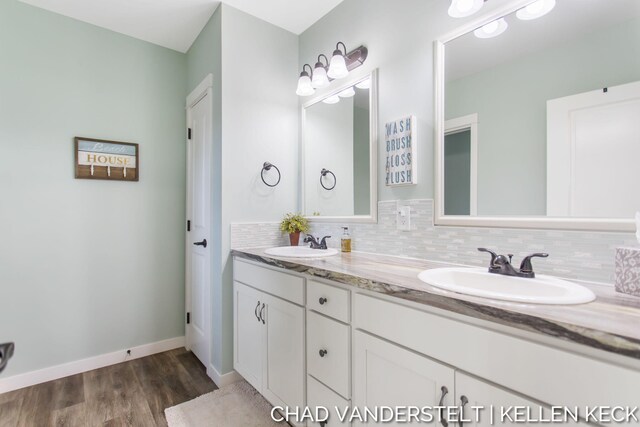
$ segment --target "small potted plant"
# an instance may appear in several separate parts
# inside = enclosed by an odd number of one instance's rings
[[[306,233],[309,229],[309,224],[307,219],[300,214],[288,213],[282,220],[280,226],[280,230],[284,233],[288,233],[290,238],[290,242],[291,246],[298,246],[299,242],[300,235],[301,231]]]

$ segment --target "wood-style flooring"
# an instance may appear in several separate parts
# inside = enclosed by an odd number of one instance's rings
[[[163,410],[216,389],[215,385],[206,374],[205,368],[192,353],[182,348],[79,374],[0,395],[0,427],[33,426],[39,427],[57,426],[167,426]]]

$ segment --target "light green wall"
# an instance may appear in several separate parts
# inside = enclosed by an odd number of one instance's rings
[[[222,182],[221,166],[222,152],[222,38],[222,8],[218,7],[187,53],[187,85],[189,93],[194,90],[209,73],[213,75],[213,117],[212,121],[213,143],[212,187],[212,209],[211,213],[212,235],[212,243],[210,247],[212,259],[211,268],[211,293],[212,321],[211,358],[207,367],[215,366],[217,371],[221,372],[220,363],[223,346],[222,340],[224,325],[220,317],[220,305],[222,282],[221,274],[222,268],[221,256],[222,246],[221,242],[222,230],[221,212]]]
[[[640,80],[640,20],[635,19],[605,30],[590,34],[577,40],[560,41],[554,47],[448,83],[446,87],[446,118],[450,119],[473,113],[478,113],[478,215],[546,215],[546,100]]]
[[[184,335],[184,211],[185,197],[184,102],[186,94],[186,59],[184,55],[11,0],[0,2],[0,303],[0,342],[16,341],[16,353],[4,377],[169,338]],[[140,143],[140,181],[136,183],[81,180],[74,179],[73,136],[83,136]]]
[[[230,373],[233,368],[233,321],[232,264],[230,255],[230,226],[232,222],[255,221],[278,221],[285,212],[296,210],[298,189],[298,115],[296,94],[298,41],[295,35],[224,4],[217,10],[187,54],[189,91],[195,88],[207,74],[213,73],[214,118],[213,213],[214,235],[212,273],[212,356],[210,366],[220,374]],[[260,179],[261,166],[266,160],[281,168],[282,180],[276,188],[268,189]]]
[[[458,19],[450,18],[447,13],[450,2],[442,0],[404,0],[400,1],[378,0],[345,0],[316,23],[300,35],[298,70],[306,63],[314,64],[319,53],[330,55],[334,49],[337,41],[343,41],[349,51],[363,44],[368,48],[369,55],[364,65],[353,73],[359,75],[379,67],[379,113],[378,134],[383,136],[385,123],[413,114],[417,117],[418,171],[418,185],[391,187],[385,186],[385,153],[383,144],[378,144],[378,199],[383,200],[434,198],[434,148],[433,143],[434,117],[433,62],[433,40],[474,18]],[[490,1],[482,8],[488,12],[502,3]]]

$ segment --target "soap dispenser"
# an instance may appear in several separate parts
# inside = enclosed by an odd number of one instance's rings
[[[351,252],[351,237],[349,233],[349,230],[347,226],[343,226],[343,233],[341,237],[341,251],[347,253]]]

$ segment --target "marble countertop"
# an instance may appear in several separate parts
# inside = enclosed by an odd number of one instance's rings
[[[330,257],[306,259],[277,257],[265,254],[264,248],[233,249],[233,255],[277,267],[341,283],[460,314],[528,331],[539,333],[563,340],[631,357],[640,360],[640,298],[618,293],[611,287],[580,283],[593,291],[597,297],[593,302],[577,305],[546,305],[518,303],[468,296],[432,287],[420,281],[417,276],[422,270],[452,265],[437,262],[357,252],[345,253]]]

